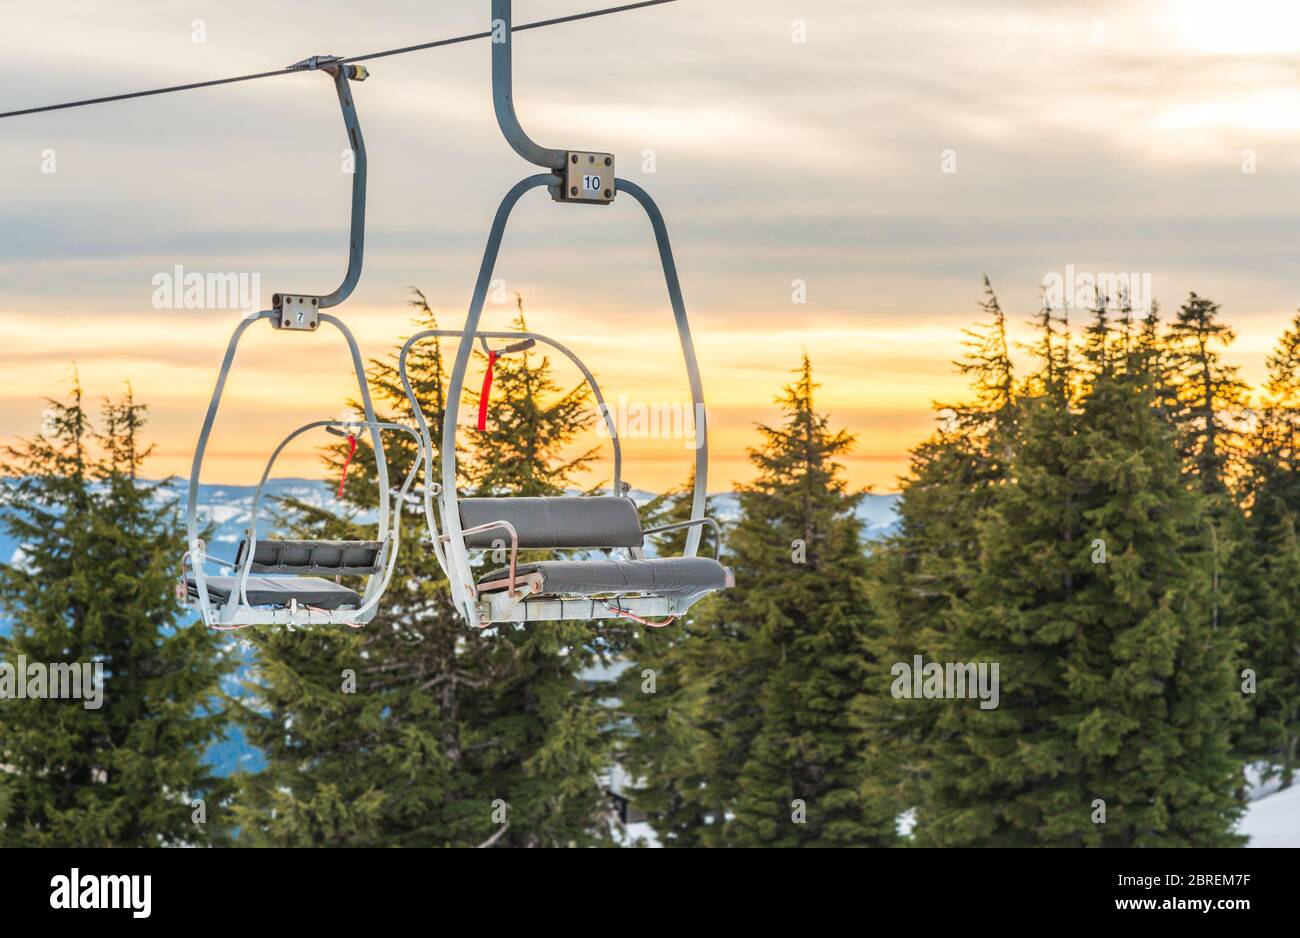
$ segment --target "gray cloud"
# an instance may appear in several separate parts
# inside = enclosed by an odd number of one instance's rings
[[[550,145],[615,149],[621,174],[651,187],[666,211],[698,329],[765,331],[960,325],[974,313],[981,273],[989,272],[1018,319],[1034,308],[1042,276],[1072,263],[1081,269],[1151,272],[1156,295],[1169,310],[1192,288],[1222,302],[1229,322],[1273,335],[1300,300],[1290,248],[1300,187],[1300,92],[1293,90],[1300,20],[1286,3],[1242,0],[1221,23],[1213,3],[1141,0],[1058,5],[1007,0],[866,4],[856,0],[685,1],[664,7],[525,34],[517,40],[517,106],[534,135]],[[149,277],[173,267],[261,272],[264,289],[328,289],[344,267],[348,184],[339,167],[344,138],[329,83],[317,75],[296,76],[10,120],[0,135],[0,321],[28,325],[55,304],[93,313],[149,315]],[[392,2],[359,7],[336,0],[299,5],[138,2],[127,7],[53,1],[11,11],[0,109],[275,67],[318,51],[351,54],[486,28],[487,3]],[[372,62],[374,77],[355,91],[372,165],[367,268],[355,301],[402,317],[407,284],[422,285],[442,310],[464,309],[491,214],[505,189],[528,170],[501,141],[491,118],[488,47],[482,42]],[[537,302],[636,326],[665,302],[646,225],[630,206],[564,212],[536,196],[521,207],[502,254],[501,274]],[[52,352],[20,349],[0,343],[0,364],[32,369],[32,387],[54,387]],[[575,0],[515,0],[518,20],[542,19],[588,6]],[[214,359],[225,340],[230,317],[216,317],[201,360]],[[811,304],[792,313],[788,294],[793,277],[808,278]],[[598,259],[578,282],[562,273],[578,252]],[[645,177],[639,164],[644,150],[654,149],[659,172]],[[792,20],[807,21],[808,44],[791,43]],[[190,42],[192,19],[206,20],[207,43]],[[69,335],[65,359],[95,354]],[[57,153],[58,173],[40,173],[43,150]],[[956,151],[957,174],[939,171],[946,149]],[[1254,150],[1258,172],[1242,174],[1242,151]],[[190,346],[156,352],[170,362],[192,353]],[[1259,340],[1241,354],[1257,370]],[[935,370],[946,369],[947,350],[935,350]]]

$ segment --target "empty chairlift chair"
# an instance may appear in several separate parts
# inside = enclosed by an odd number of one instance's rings
[[[458,500],[467,548],[491,548],[495,529],[507,526],[512,533],[510,565],[481,574],[474,585],[490,621],[530,621],[573,618],[590,619],[621,616],[654,625],[650,618],[677,618],[705,594],[734,585],[731,573],[717,558],[688,557],[644,558],[644,536],[680,526],[676,525],[642,530],[635,504],[624,496],[537,498],[471,498]],[[518,549],[626,549],[634,555],[628,559],[557,560],[518,564],[515,559]],[[718,527],[712,519],[701,519],[703,523]]]
[[[425,462],[432,467],[432,445],[429,429],[405,373],[405,356],[413,342],[436,335],[460,337],[446,399],[459,402],[474,343],[491,338],[543,342],[560,350],[582,370],[606,416],[615,449],[615,479],[610,496],[535,498],[460,498],[456,489],[457,407],[447,407],[441,435],[441,485],[426,485],[426,514],[438,559],[449,579],[454,600],[469,624],[482,627],[492,623],[628,617],[652,626],[666,624],[708,593],[735,585],[732,573],[715,558],[696,557],[703,526],[719,527],[704,514],[708,462],[707,433],[701,381],[678,277],[663,217],[649,194],[633,183],[615,177],[613,153],[553,150],[539,146],[523,130],[513,108],[511,8],[510,0],[491,0],[494,35],[492,58],[494,104],[499,126],[515,151],[547,172],[526,178],[511,189],[496,212],[463,331],[429,331],[412,337],[400,355],[403,381],[425,439]],[[569,350],[538,334],[478,332],[478,326],[507,221],[515,204],[527,191],[546,187],[555,202],[608,206],[621,191],[629,194],[645,209],[654,231],[692,393],[698,443],[691,520],[675,525],[643,531],[635,505],[625,494],[620,478],[621,456],[616,431],[590,372]],[[570,559],[518,564],[518,551],[530,549],[627,550],[628,559]],[[682,557],[645,558],[644,536],[678,528],[688,530]],[[509,545],[509,564],[475,576],[468,551]],[[430,502],[436,489],[443,533],[438,534]]]
[[[609,495],[545,497],[446,497],[447,492],[438,484],[426,488],[426,516],[438,560],[452,582],[456,567],[450,534],[439,534],[431,503],[436,492],[442,514],[454,509],[464,550],[506,552],[507,565],[474,575],[468,565],[459,569],[469,607],[461,607],[468,620],[479,627],[493,623],[624,617],[657,626],[682,615],[705,594],[734,585],[732,572],[720,563],[721,533],[715,520],[701,516],[686,522],[645,529],[622,480],[622,452],[617,427],[593,374],[572,351],[549,337],[533,332],[480,332],[475,335],[486,352],[489,339],[514,341],[495,354],[508,354],[541,343],[562,352],[582,372],[609,432],[615,460]],[[715,531],[716,552],[713,558],[685,557],[645,557],[645,536],[680,529],[696,530],[705,525]],[[463,336],[461,330],[426,330],[409,338],[399,356],[399,372],[426,442],[425,464],[432,465],[432,443],[405,366],[412,346],[430,338]],[[518,563],[519,550],[626,551],[627,559],[571,559]],[[701,445],[696,470],[702,474],[708,456]]]
[[[315,56],[298,65],[327,72],[333,79],[354,156],[349,264],[342,284],[330,295],[274,294],[272,309],[251,314],[239,324],[229,342],[194,455],[188,489],[187,516],[187,552],[182,559],[179,591],[199,612],[203,623],[215,628],[229,629],[261,624],[343,624],[358,627],[373,619],[394,567],[399,543],[401,511],[427,450],[420,435],[412,428],[376,420],[359,348],[344,322],[322,310],[343,303],[359,279],[363,261],[366,178],[365,148],[348,81],[367,78],[364,67],[344,64],[329,56]],[[340,330],[348,345],[364,409],[364,420],[317,420],[295,429],[279,445],[269,459],[254,496],[248,535],[238,546],[233,563],[211,557],[200,535],[198,498],[203,457],[240,338],[252,323],[267,319],[275,329],[302,336],[317,331],[323,322]],[[376,460],[379,495],[376,540],[340,541],[262,540],[256,534],[264,488],[280,453],[301,434],[318,429],[350,438],[354,446],[358,432],[368,432]],[[419,455],[399,490],[390,490],[382,433],[386,431],[404,432],[414,437]],[[366,576],[365,586],[360,592],[338,582],[343,576]],[[228,575],[209,575],[208,564],[226,568]]]

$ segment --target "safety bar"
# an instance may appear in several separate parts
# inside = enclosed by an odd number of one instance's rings
[[[673,523],[643,530],[642,535],[649,535],[702,525],[707,525],[713,528],[715,535],[715,559],[721,560],[722,546],[722,536],[721,527],[715,519],[706,517],[682,522]]]
[[[380,500],[394,498],[393,523],[391,532],[383,530],[379,532],[385,551],[380,560],[386,571],[377,590],[373,589],[375,573],[367,577],[367,588],[363,604],[356,612],[356,618],[364,615],[378,600],[386,588],[393,569],[398,546],[396,541],[400,532],[400,516],[405,497],[423,462],[423,453],[420,436],[414,429],[401,424],[377,421],[372,428],[376,430],[398,430],[411,434],[421,452],[421,458],[414,461],[397,496],[387,491],[386,485],[380,489]],[[239,596],[244,606],[251,608],[246,591],[246,586],[256,552],[257,536],[257,524],[263,492],[274,465],[282,451],[297,437],[310,430],[318,428],[332,429],[345,422],[334,420],[318,420],[301,426],[286,436],[273,452],[266,465],[254,495],[247,537],[250,545],[239,575]],[[377,451],[377,459],[383,451]]]
[[[529,331],[480,331],[475,333],[485,353],[489,351],[486,344],[486,339],[524,339],[498,351],[501,355],[519,351],[538,343],[547,345],[564,355],[578,368],[591,390],[598,410],[603,417],[612,442],[614,465],[611,494],[619,496],[623,495],[621,478],[622,454],[616,424],[595,377],[578,356],[563,344],[545,335]],[[404,345],[399,355],[399,370],[406,395],[422,431],[428,434],[428,426],[407,374],[406,367],[407,354],[414,344],[427,338],[440,337],[454,338],[463,336],[463,330],[432,329],[420,332],[410,337]],[[430,455],[432,450],[430,438]]]
[[[508,355],[532,349],[536,344],[536,339],[528,338],[496,350],[497,355]],[[487,334],[479,331],[478,336],[483,353],[488,356],[493,350],[487,344]],[[527,333],[515,333],[515,335],[524,335]],[[459,330],[451,334],[459,335]],[[507,337],[511,334],[500,334]]]
[[[180,572],[179,583],[179,590],[185,590],[185,572],[188,564],[190,565],[193,551],[187,550],[182,556],[179,566]],[[201,562],[210,562],[235,572],[239,569],[236,564],[216,558],[204,555]],[[196,543],[198,552],[202,553],[206,546],[200,538]],[[180,598],[184,598],[183,593]]]
[[[499,528],[503,528],[510,534],[511,542],[507,594],[512,600],[516,595],[515,591],[518,545],[518,533],[512,524],[504,520],[499,520],[479,525],[461,531],[461,536],[478,533]],[[449,535],[442,535],[442,540],[449,540]]]
[[[507,141],[516,152],[527,161],[555,172],[564,171],[567,155],[565,151],[546,148],[536,143],[523,128],[515,110],[513,101],[512,48],[512,0],[491,0],[492,25],[492,75],[494,108],[498,124]],[[548,183],[558,183],[553,179],[548,179]]]

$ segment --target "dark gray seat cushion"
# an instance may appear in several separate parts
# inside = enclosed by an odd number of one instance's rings
[[[383,544],[377,541],[303,540],[264,540],[258,539],[250,571],[257,573],[320,574],[329,576],[342,575],[362,575],[378,572]],[[235,560],[236,566],[242,567],[248,546],[247,539],[240,541]]]
[[[635,504],[628,498],[610,496],[578,497],[556,497],[468,498],[459,500],[460,517],[463,530],[503,519],[515,527],[521,549],[562,548],[621,548],[642,546],[643,536]],[[502,544],[509,548],[510,536],[504,529],[497,528],[465,537],[467,546],[473,548],[490,548]]]
[[[254,606],[289,606],[291,600],[296,600],[299,606],[311,606],[333,611],[345,606],[361,606],[361,596],[355,591],[325,579],[306,577],[267,577],[249,576],[246,587],[248,602]],[[224,605],[237,588],[238,576],[208,576],[205,580],[210,601]],[[190,597],[197,597],[197,588],[192,573],[186,577]]]
[[[517,577],[540,572],[543,582],[541,593],[555,595],[593,595],[597,594],[641,592],[668,597],[683,597],[727,587],[727,571],[716,559],[696,557],[686,558],[677,557],[640,560],[546,561],[518,565]],[[480,584],[506,580],[510,574],[507,567],[488,572],[478,580]]]

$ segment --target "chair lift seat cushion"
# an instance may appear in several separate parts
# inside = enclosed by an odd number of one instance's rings
[[[325,579],[309,577],[269,577],[249,576],[245,590],[251,606],[289,606],[292,599],[300,606],[310,606],[328,610],[335,610],[345,606],[361,606],[361,598],[356,591]],[[210,601],[224,605],[237,588],[238,576],[207,576],[205,580]],[[190,597],[198,596],[193,574],[188,574],[186,579]]]
[[[675,557],[640,560],[546,561],[522,564],[517,567],[517,578],[532,573],[541,573],[542,579],[541,594],[562,595],[593,595],[607,593],[641,592],[666,597],[687,597],[703,592],[725,589],[728,585],[728,571],[716,559],[695,557]],[[479,579],[480,584],[508,579],[509,567],[491,571]]]
[[[337,576],[342,575],[366,575],[379,571],[384,545],[378,541],[298,540],[266,540],[258,539],[250,570],[254,573]],[[234,564],[241,569],[247,555],[248,543],[246,539],[240,541]]]
[[[564,496],[546,497],[466,498],[458,501],[462,527],[468,528],[503,520],[513,525],[518,536],[520,549],[543,548],[626,548],[642,546],[643,538],[636,506],[629,498],[611,496]],[[511,545],[509,534],[501,527],[465,537],[465,544],[472,549]]]

